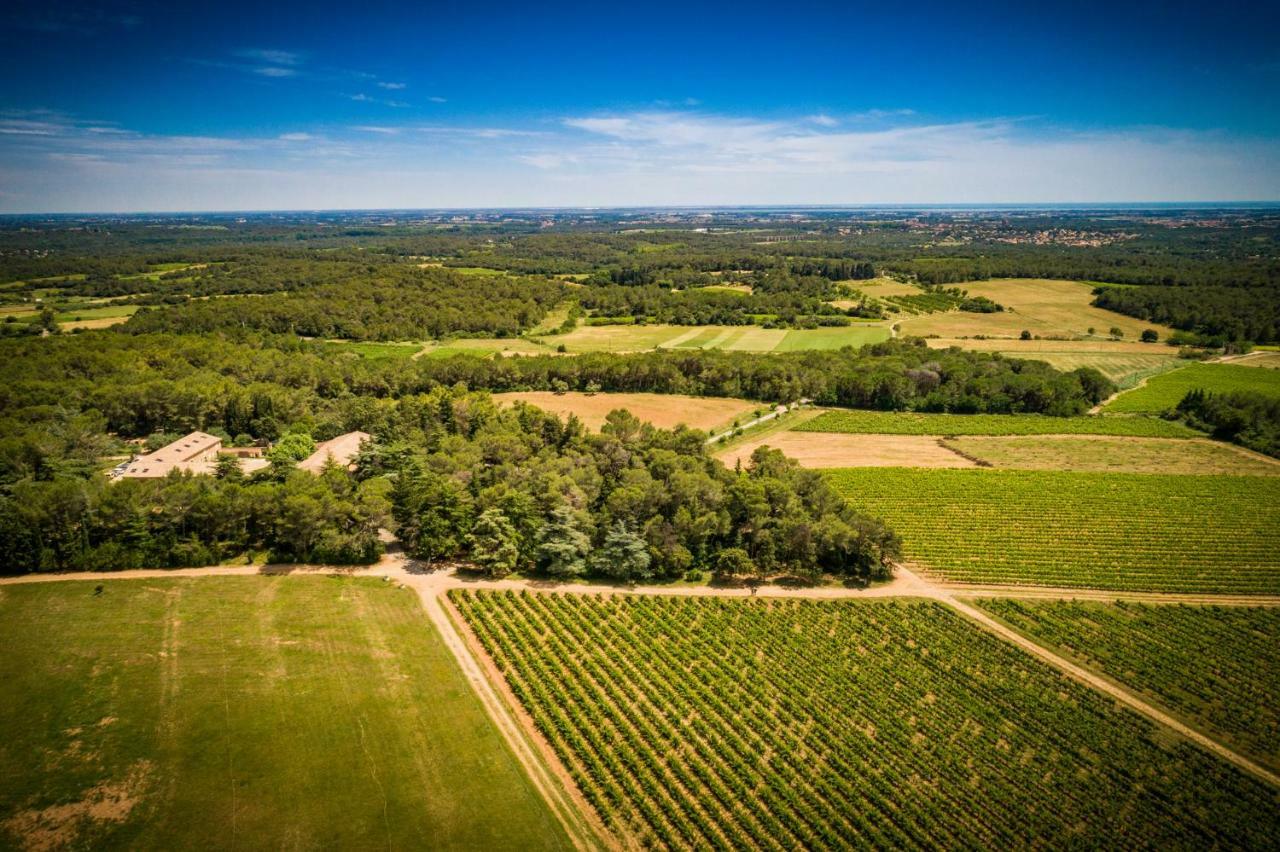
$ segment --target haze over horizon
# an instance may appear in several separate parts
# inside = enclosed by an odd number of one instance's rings
[[[1280,50],[1275,39],[1280,11],[1264,4],[1075,4],[1062,10],[987,3],[960,9],[930,2],[903,9],[841,4],[738,5],[732,13],[705,4],[661,4],[640,9],[558,4],[556,8],[365,5],[358,10],[294,4],[220,6],[216,14],[149,2],[44,5],[22,1],[0,26],[6,87],[0,99],[0,212],[65,212],[789,205],[1035,204],[1272,201],[1280,198]]]

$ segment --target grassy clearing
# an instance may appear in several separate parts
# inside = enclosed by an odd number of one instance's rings
[[[377,580],[315,577],[208,577],[183,580],[102,580],[103,594],[94,595],[94,582],[43,583],[0,587],[0,676],[7,700],[0,702],[0,845],[41,844],[79,848],[563,848],[568,842],[491,722],[412,593]]]
[[[972,461],[944,446],[935,437],[908,435],[837,434],[797,431],[788,431],[751,439],[717,453],[717,457],[730,467],[738,463],[746,465],[755,449],[764,445],[780,451],[806,468],[890,467],[951,468],[976,466]]]
[[[736,421],[745,422],[752,419],[752,412],[769,406],[747,400],[644,393],[601,393],[593,395],[576,392],[560,394],[542,391],[497,393],[492,396],[500,404],[511,404],[518,400],[526,402],[565,418],[574,414],[590,429],[597,430],[603,425],[606,415],[613,410],[626,409],[641,420],[662,428],[671,428],[680,424],[707,431],[727,429]]]
[[[1274,791],[995,637],[932,601],[776,601],[456,591],[452,595],[518,696],[609,827],[638,848],[961,848],[1178,847],[1193,838],[1209,847],[1266,846],[1274,833]]]
[[[971,296],[985,296],[1005,306],[1005,312],[982,314],[954,311],[907,318],[900,323],[903,335],[936,335],[945,338],[982,335],[1017,338],[1023,330],[1042,336],[1086,337],[1091,326],[1099,336],[1106,337],[1113,326],[1121,329],[1127,339],[1137,339],[1145,328],[1154,328],[1164,339],[1173,329],[1091,306],[1093,285],[1082,282],[1035,279],[1002,279],[954,285],[968,291]]]
[[[997,468],[1015,469],[1177,474],[1182,475],[1233,475],[1280,476],[1280,463],[1226,444],[1211,441],[1099,436],[966,436],[946,439],[946,445],[968,456],[980,459]]]
[[[826,412],[796,429],[802,431],[838,433],[864,433],[949,436],[970,435],[1022,435],[1087,434],[1150,437],[1200,437],[1199,433],[1180,423],[1145,417],[1099,417],[1095,416],[1063,418],[1040,415],[962,415],[904,412],[883,412],[856,410]]]
[[[524,354],[546,354],[555,350],[530,340],[519,338],[458,338],[431,344],[421,350],[424,357],[447,357],[454,354],[472,354],[482,356]]]
[[[1142,386],[1119,395],[1104,407],[1104,411],[1118,413],[1160,413],[1174,408],[1188,392],[1198,388],[1209,392],[1218,393],[1245,391],[1280,398],[1280,372],[1226,364],[1193,363],[1151,378]]]
[[[1142,591],[1280,594],[1280,479],[1269,477],[1155,475],[1007,470],[928,470],[898,469],[846,469],[828,473],[831,483],[857,507],[883,518],[902,536],[907,557],[947,579],[961,582],[1030,584]]]
[[[1019,631],[1057,648],[1130,687],[1142,691],[1201,728],[1212,731],[1235,747],[1273,767],[1280,767],[1280,664],[1280,609],[1264,608],[1145,605],[1134,603],[1107,604],[1075,601],[1036,602],[989,598],[976,603]]]
[[[139,305],[126,304],[128,305],[112,305],[97,307],[76,307],[66,308],[55,316],[58,323],[84,321],[98,319],[111,318],[126,319],[138,311]]]
[[[353,352],[368,360],[409,359],[424,348],[421,343],[389,343],[345,341],[341,342],[333,342],[332,345],[344,351]]]

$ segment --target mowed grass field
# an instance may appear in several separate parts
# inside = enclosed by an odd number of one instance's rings
[[[944,446],[998,468],[1012,469],[1180,474],[1185,475],[1233,475],[1280,476],[1280,461],[1224,443],[1205,440],[1091,436],[962,436],[944,440]]]
[[[531,785],[411,592],[374,579],[310,577],[208,577],[192,579],[116,580],[103,576],[100,596],[93,581],[0,585],[0,676],[5,698],[0,708],[0,847],[149,849],[266,848],[564,848],[568,840]]]
[[[1010,470],[930,470],[903,468],[855,469],[828,471],[829,482],[856,507],[884,519],[902,538],[907,559],[947,580],[972,583],[1024,584],[1131,591],[1280,594],[1280,478],[1246,476],[1193,476]]]
[[[451,596],[586,796],[625,845],[641,848],[838,849],[1179,848],[1191,842],[1209,848],[1265,847],[1274,841],[1276,791],[999,639],[936,601],[731,600],[665,596],[586,596],[457,590]]]
[[[949,436],[956,435],[1019,435],[1074,434],[1123,435],[1143,437],[1196,437],[1201,435],[1182,424],[1156,418],[1140,417],[1103,417],[1093,416],[1064,418],[1030,414],[1021,415],[945,414],[906,412],[883,412],[860,410],[827,411],[797,427],[797,431]]]
[[[1121,328],[1126,339],[1137,340],[1144,329],[1155,329],[1163,341],[1174,329],[1091,306],[1093,285],[1084,282],[1039,279],[998,279],[989,281],[961,283],[954,286],[967,290],[970,295],[990,298],[1007,308],[1003,312],[987,314],[952,311],[902,319],[900,326],[901,335],[936,335],[943,338],[971,337],[979,335],[1018,338],[1023,330],[1042,337],[1087,337],[1089,328],[1094,328],[1096,337],[1106,338],[1111,327]]]
[[[1076,601],[1022,601],[1011,599],[982,599],[975,603],[1017,630],[1071,656],[1147,696],[1255,758],[1275,768],[1280,767],[1280,619],[1280,608],[1147,605],[1123,602],[1111,604]]]
[[[1229,364],[1193,363],[1148,379],[1144,385],[1122,393],[1106,404],[1102,410],[1112,413],[1159,413],[1176,407],[1190,390],[1199,389],[1214,393],[1253,392],[1280,399],[1280,372]]]
[[[563,345],[571,353],[602,351],[611,352],[645,351],[662,348],[689,349],[722,349],[736,351],[797,351],[817,349],[835,349],[847,346],[855,347],[887,340],[890,336],[888,325],[867,323],[842,327],[811,329],[767,329],[759,326],[583,325],[566,334],[546,336],[540,339],[553,348]]]
[[[500,405],[522,401],[565,418],[574,414],[590,429],[599,430],[609,412],[623,408],[641,420],[662,428],[671,428],[681,424],[697,429],[715,431],[730,428],[735,420],[745,422],[752,419],[754,411],[769,407],[764,404],[741,399],[696,397],[677,395],[634,393],[600,393],[592,395],[576,392],[560,394],[544,391],[493,393],[493,397]]]

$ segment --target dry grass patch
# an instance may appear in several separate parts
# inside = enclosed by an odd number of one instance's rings
[[[914,435],[840,434],[808,432],[783,432],[747,441],[718,453],[717,457],[727,465],[747,464],[752,453],[760,446],[767,446],[781,451],[804,467],[813,468],[890,467],[956,468],[975,467],[974,462],[947,448],[935,437]]]
[[[1230,445],[1206,440],[1138,437],[1045,435],[1041,436],[969,436],[946,439],[946,446],[1000,468],[1035,470],[1177,474],[1184,475],[1235,475],[1280,476],[1280,462]]]
[[[1082,282],[1035,279],[1003,279],[955,285],[975,296],[987,297],[1005,306],[1004,313],[980,314],[955,311],[908,318],[901,321],[901,332],[905,335],[938,335],[942,337],[968,337],[976,334],[1017,338],[1024,329],[1036,335],[1086,337],[1091,326],[1096,334],[1105,337],[1113,326],[1121,329],[1127,339],[1136,339],[1144,329],[1154,328],[1163,340],[1173,329],[1091,306],[1093,286]]]
[[[1229,363],[1238,366],[1247,366],[1274,369],[1280,369],[1280,352],[1266,351],[1257,351],[1236,359],[1232,359]]]
[[[511,404],[517,401],[526,402],[562,417],[574,414],[590,429],[597,430],[602,426],[608,413],[617,409],[625,409],[641,420],[662,428],[669,428],[682,424],[693,428],[711,431],[728,428],[737,420],[748,421],[752,412],[766,406],[746,400],[638,393],[601,393],[593,395],[576,392],[560,394],[544,391],[497,393],[494,397],[499,404]]]

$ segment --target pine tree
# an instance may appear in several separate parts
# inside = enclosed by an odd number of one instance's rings
[[[484,569],[490,578],[503,578],[514,570],[519,557],[518,536],[510,520],[498,509],[492,508],[484,511],[477,519],[468,537],[468,542],[471,548],[473,561]]]
[[[652,578],[651,558],[644,540],[630,529],[626,522],[620,520],[615,523],[606,534],[604,541],[592,561],[594,570],[598,573],[628,582]]]
[[[590,548],[590,539],[582,529],[571,507],[561,504],[552,513],[551,518],[543,528],[542,541],[538,548],[540,564],[547,573],[557,578],[576,578],[586,573],[586,556]]]

